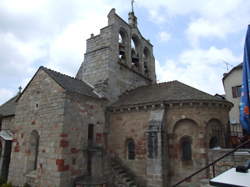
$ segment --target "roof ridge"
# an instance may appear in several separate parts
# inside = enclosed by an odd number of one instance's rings
[[[40,66],[40,68],[53,72],[61,75],[66,76],[70,78],[75,79],[74,77],[68,75],[55,70],[48,68],[44,66]]]
[[[206,94],[210,96],[215,97],[215,96],[210,94],[195,87],[189,85],[180,81],[176,80],[174,80],[165,82],[160,83],[156,83],[161,86],[162,85],[168,85],[172,83],[178,83],[188,87],[192,89],[194,89],[202,93]]]
[[[178,101],[180,102],[189,100],[196,101],[222,101],[222,99],[198,89],[190,85],[188,85],[184,83],[177,80],[173,80],[173,81],[164,82],[155,84],[138,87],[128,92],[123,93],[119,98],[119,100],[112,105],[115,106],[127,104],[138,104],[144,102],[167,101]]]
[[[208,95],[212,97],[216,97],[215,96],[211,94],[206,92],[194,87],[189,85],[182,82],[176,81],[179,82],[181,84],[182,84],[190,88],[200,92],[204,94]]]
[[[172,80],[170,81],[162,82],[154,84],[154,85],[161,86],[167,85],[175,82],[180,82],[176,80]]]
[[[45,70],[43,71],[49,75],[47,76],[49,76],[57,82],[60,86],[66,90],[67,90],[93,97],[98,97],[98,98],[102,97],[102,96],[98,94],[95,90],[93,86],[83,80],[81,80],[59,72],[45,67],[43,66],[42,66],[38,69]]]
[[[164,86],[164,85],[176,82],[180,82],[176,80],[172,80],[172,81],[163,82],[159,83],[156,83],[148,85],[144,85],[128,90],[124,91],[119,97],[120,98],[123,96],[128,94],[138,89],[144,88],[147,87],[157,87]]]
[[[63,76],[70,78],[74,80],[76,80],[83,83],[87,84],[88,84],[89,87],[90,86],[92,88],[92,86],[89,85],[89,84],[90,83],[86,83],[86,82],[75,77],[70,76],[66,74],[62,73],[58,71],[53,70],[44,66],[40,66],[40,68],[45,70],[52,71],[50,72],[56,73]]]

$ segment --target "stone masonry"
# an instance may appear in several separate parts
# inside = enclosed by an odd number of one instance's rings
[[[9,171],[9,179],[14,185],[23,184],[28,180],[32,182],[32,185],[45,186],[60,186],[61,184],[62,171],[68,170],[68,164],[64,163],[63,167],[58,166],[58,159],[61,159],[61,153],[63,149],[61,133],[63,133],[64,110],[65,104],[64,100],[65,96],[64,90],[49,77],[48,77],[44,71],[38,71],[36,75],[26,88],[19,100],[15,115],[15,122],[13,131],[14,135],[14,140],[12,144],[12,148],[11,161]],[[29,148],[29,139],[30,135],[33,130],[37,131],[40,137],[39,146],[39,158],[37,170],[32,173],[32,164],[29,160],[30,151]]]
[[[130,25],[123,20],[115,13],[115,9],[112,9],[108,15],[108,26],[102,29],[101,30],[99,35],[93,36],[87,40],[87,47],[84,60],[76,76],[78,79],[86,81],[95,86],[97,90],[111,100],[117,100],[117,97],[126,91],[144,85],[151,84],[156,82],[155,65],[152,45],[145,39],[143,37],[137,27],[131,23]],[[136,51],[138,56],[139,62],[137,66],[131,63],[132,59],[131,55],[132,41],[134,39]],[[119,58],[119,54],[121,51],[124,53],[123,58]],[[119,43],[119,33],[122,40]],[[145,68],[147,68],[148,73],[145,73]]]

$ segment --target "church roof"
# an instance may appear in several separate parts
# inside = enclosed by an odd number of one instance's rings
[[[168,82],[156,84],[145,86],[139,87],[133,90],[127,92],[122,95],[117,102],[112,105],[112,106],[117,107],[119,106],[130,105],[148,103],[163,101],[168,102],[173,102],[194,101],[217,101],[226,102],[226,101],[220,98],[216,97],[192,87],[178,81],[170,81],[172,82]]]
[[[96,98],[101,98],[98,95],[91,86],[84,82],[78,79],[76,79],[67,75],[54,71],[45,67],[41,66],[38,71],[40,70],[40,69],[44,71],[54,80],[63,88],[67,91],[76,93]],[[22,93],[17,95],[9,100],[5,103],[0,106],[0,117],[4,117],[14,115],[17,103],[17,101],[28,86],[26,86],[26,87]],[[33,76],[32,80],[34,78]]]
[[[6,117],[7,116],[11,116],[15,114],[16,102],[16,98],[17,100],[18,95],[17,95],[13,97],[5,103],[0,106],[0,116]]]
[[[43,70],[53,79],[62,87],[67,91],[73,92],[88,96],[98,98],[100,97],[95,93],[93,88],[91,86],[84,82],[80,80],[69,76],[58,72],[47,68],[42,66],[40,68]]]

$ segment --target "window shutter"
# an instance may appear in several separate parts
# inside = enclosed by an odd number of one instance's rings
[[[237,96],[237,91],[236,87],[232,87],[232,94],[233,98],[236,98]]]

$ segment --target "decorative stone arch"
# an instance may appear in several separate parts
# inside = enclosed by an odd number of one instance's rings
[[[126,30],[127,29],[125,29],[122,27],[120,27],[119,32],[119,43],[126,44],[128,44],[128,34]]]
[[[126,30],[122,27],[119,30],[118,38],[119,48],[119,61],[124,63],[124,61],[125,63],[127,59],[128,43],[128,34]]]
[[[193,140],[189,142],[191,143],[187,145],[192,154],[191,157],[195,154],[196,154],[194,147],[198,146],[198,141],[193,141],[198,139],[199,130],[199,126],[198,125],[194,120],[190,119],[180,119],[174,124],[173,129],[173,135],[171,141],[173,145],[173,147],[175,147],[177,148],[173,150],[175,159],[179,161],[184,159],[182,159],[183,154],[183,140]],[[191,137],[188,139],[184,137],[186,137]],[[184,143],[188,143],[188,141],[185,141]],[[191,161],[190,164],[192,163]]]
[[[136,155],[135,150],[135,142],[133,138],[128,138],[125,143],[126,149],[126,159],[131,160],[135,160]]]
[[[144,74],[146,75],[149,75],[149,64],[151,53],[150,55],[150,50],[146,47],[144,47],[143,52],[143,62],[144,68],[143,66],[144,70]]]
[[[181,119],[176,121],[173,127],[172,132],[172,133],[176,134],[174,133],[177,133],[178,129],[180,129],[183,125],[183,127],[187,127],[191,128],[189,127],[193,128],[198,131],[198,127],[199,129],[198,125],[195,120],[187,118],[185,119]],[[186,128],[185,128],[186,130],[188,129]]]
[[[33,130],[30,135],[29,140],[29,151],[30,153],[28,157],[27,168],[27,172],[32,171],[37,169],[38,157],[39,149],[39,145],[40,137],[38,131],[34,130]]]
[[[140,61],[140,51],[141,43],[139,37],[135,34],[133,34],[131,38],[131,60],[132,66],[137,67],[135,68],[140,69],[140,63],[139,65]]]
[[[220,147],[224,147],[225,143],[225,129],[223,125],[220,121],[220,120],[213,118],[208,121],[205,131],[206,129],[206,136],[208,148]]]

